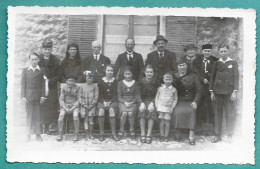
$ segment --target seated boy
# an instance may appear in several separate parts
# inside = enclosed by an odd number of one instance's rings
[[[29,55],[30,65],[28,68],[24,68],[22,73],[21,80],[21,97],[26,103],[26,117],[27,141],[29,141],[33,132],[34,127],[35,128],[36,138],[37,141],[42,141],[42,139],[40,133],[40,106],[44,101],[45,100],[44,95],[44,69],[39,67],[38,64],[39,60],[39,56],[38,55],[34,53]]]
[[[78,110],[79,102],[79,95],[80,87],[75,84],[75,77],[71,76],[70,75],[66,81],[66,84],[61,90],[59,101],[60,105],[60,112],[58,122],[59,136],[57,137],[57,141],[62,141],[63,137],[63,132],[64,116],[67,114],[73,114],[74,126],[75,135],[74,136],[73,141],[78,141],[79,121],[79,108]]]

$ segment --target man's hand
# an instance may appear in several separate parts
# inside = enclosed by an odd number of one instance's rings
[[[197,103],[196,102],[192,102],[191,104],[192,108],[196,110],[197,108]]]
[[[209,83],[209,81],[207,79],[203,79],[203,82],[205,85]]]
[[[26,98],[22,98],[22,99],[24,103],[28,103],[28,100]]]
[[[40,104],[43,104],[47,98],[43,97],[41,97],[40,102]]]
[[[212,91],[211,93],[211,97],[210,95],[212,101],[215,101],[216,100],[215,95]]]
[[[233,101],[237,100],[237,91],[233,91],[233,93],[231,95],[230,100]]]

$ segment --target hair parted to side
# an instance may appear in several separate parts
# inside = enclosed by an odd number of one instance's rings
[[[149,64],[145,66],[145,72],[146,70],[147,69],[152,69],[154,72],[154,67],[150,64]]]
[[[114,66],[111,64],[107,64],[105,70],[109,67],[113,69],[114,71]]]
[[[229,51],[230,48],[228,44],[227,43],[223,43],[219,45],[218,50],[220,50],[220,48],[227,48]]]
[[[163,78],[168,77],[174,78],[173,77],[173,76],[172,72],[166,72],[163,76]]]
[[[39,59],[39,55],[37,53],[33,52],[34,53],[30,53],[28,57],[30,59],[32,55],[37,56]]]

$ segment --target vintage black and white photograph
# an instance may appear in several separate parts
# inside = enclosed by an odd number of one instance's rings
[[[8,52],[7,151],[7,161],[12,162],[113,163],[155,163],[160,164],[193,163],[254,164],[254,141],[255,59],[255,10],[229,9],[172,8],[157,8],[55,7],[8,7]]]

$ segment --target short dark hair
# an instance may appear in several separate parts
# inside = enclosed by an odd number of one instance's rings
[[[39,59],[39,55],[36,53],[30,53],[28,57],[29,57],[30,60],[32,54],[33,55],[34,55],[38,57]]]
[[[151,64],[147,64],[145,67],[145,72],[147,68],[148,70],[148,68],[153,70],[154,72],[154,68]]]
[[[114,71],[114,66],[111,64],[107,64],[105,70],[109,67],[113,68]]]
[[[125,66],[124,69],[123,73],[124,71],[124,73],[128,71],[130,71],[133,75],[133,68],[129,66]]]
[[[173,78],[173,74],[170,72],[166,72],[163,76],[163,77],[167,76],[171,76],[171,78]]]
[[[223,43],[219,45],[218,50],[220,50],[220,48],[225,48],[226,47],[229,51],[229,45],[225,43]]]

